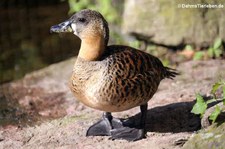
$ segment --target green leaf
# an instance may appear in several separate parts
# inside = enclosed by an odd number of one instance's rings
[[[222,45],[222,41],[221,38],[217,38],[214,43],[213,45],[213,49],[217,49]]]
[[[204,52],[203,51],[199,51],[195,53],[193,59],[196,60],[201,60],[203,58],[204,54]]]
[[[218,101],[215,99],[209,99],[211,100],[207,100],[206,104],[208,105],[208,104]]]
[[[215,93],[219,88],[222,84],[221,82],[216,82],[213,86],[211,92],[212,94],[216,94]]]
[[[187,50],[193,51],[193,49],[191,45],[186,45],[185,48]]]
[[[207,105],[203,98],[200,94],[197,94],[196,96],[196,100],[197,100],[191,111],[191,113],[198,114],[202,115],[200,116],[202,117],[206,110],[207,106]]]
[[[221,112],[221,110],[219,106],[217,104],[215,109],[211,114],[209,118],[209,119],[213,121],[212,122],[213,124],[216,120],[218,116]]]
[[[211,59],[214,55],[214,49],[213,48],[209,48],[207,52],[209,57],[211,57]]]

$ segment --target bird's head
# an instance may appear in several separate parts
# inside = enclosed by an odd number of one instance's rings
[[[108,25],[106,21],[102,15],[98,12],[93,10],[88,9],[84,9],[76,13],[71,17],[67,20],[59,24],[52,26],[50,30],[52,32],[58,32],[56,33],[65,32],[72,32],[82,40],[84,40],[88,38],[94,38],[99,37],[104,38],[104,44],[107,45],[109,37],[109,32]]]

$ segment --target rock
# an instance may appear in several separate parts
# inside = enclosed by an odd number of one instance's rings
[[[183,149],[203,149],[221,148],[221,149],[225,147],[225,133],[224,135],[225,127],[225,123],[224,123],[219,126],[215,125],[211,126],[205,130],[203,130],[198,133],[194,135],[184,144]]]
[[[204,47],[208,46],[212,44],[215,38],[220,37],[225,41],[225,32],[224,28],[225,24],[225,13],[224,8],[211,9],[195,8],[178,8],[179,6],[182,7],[194,4],[218,4],[225,6],[224,0],[213,1],[209,0],[181,1],[177,0],[173,1],[163,0],[158,1],[154,0],[126,0],[125,3],[124,15],[123,16],[124,21],[122,26],[122,30],[126,33],[130,34],[137,37],[137,38],[146,40],[151,43],[168,46],[176,46],[188,44],[192,44],[199,47]]]

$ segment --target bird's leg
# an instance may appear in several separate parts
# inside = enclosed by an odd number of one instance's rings
[[[146,119],[147,113],[147,107],[148,107],[147,103],[145,104],[140,106],[141,114],[140,127],[144,129],[145,130]]]
[[[147,103],[145,104],[140,106],[141,113],[141,117],[140,122],[138,127],[129,126],[119,127],[121,128],[116,128],[111,130],[111,139],[124,139],[130,141],[135,141],[139,140],[143,138],[145,138],[146,132],[145,126],[147,110]]]
[[[111,130],[115,128],[118,128],[123,127],[121,120],[114,118],[113,117],[110,112],[106,112],[104,113],[103,114],[102,119],[96,123],[91,126],[87,131],[86,136],[110,136],[111,134]]]

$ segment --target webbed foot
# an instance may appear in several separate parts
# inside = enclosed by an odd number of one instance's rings
[[[86,136],[111,136],[111,130],[115,128],[119,128],[123,127],[122,121],[119,119],[113,118],[111,114],[112,113],[104,113],[102,119],[96,123],[91,126],[87,131]]]
[[[135,126],[134,122],[127,120],[129,121],[123,121],[119,119],[113,118],[110,112],[108,112],[104,113],[102,119],[93,125],[89,128],[86,134],[86,136],[111,136],[110,139],[114,140],[119,139],[123,139],[129,141],[136,141],[145,138],[146,133],[145,128],[145,124],[147,108],[147,104],[145,104],[140,106],[141,110],[141,117],[140,122],[138,126]]]
[[[141,129],[126,127],[122,127],[124,128],[120,128],[111,130],[111,135],[110,139],[114,140],[118,139],[117,140],[121,139],[129,141],[135,141],[145,138],[145,134],[146,134],[144,130],[145,129]]]
[[[110,132],[111,134],[110,130],[112,129],[110,124],[108,120],[104,119],[101,120],[94,124],[90,127],[89,128],[87,131],[86,136],[110,136]]]

